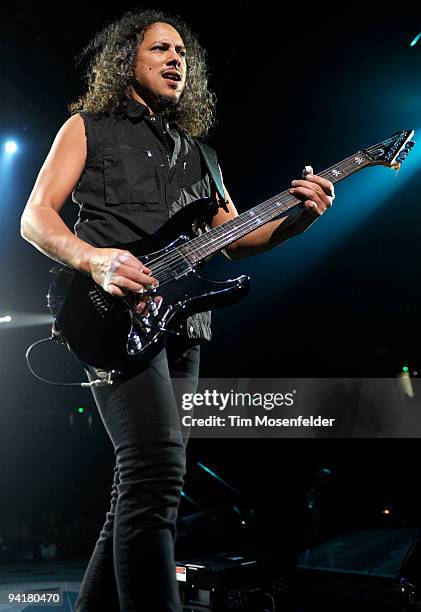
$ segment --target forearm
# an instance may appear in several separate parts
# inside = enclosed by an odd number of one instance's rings
[[[32,244],[40,251],[49,257],[61,263],[63,263],[84,273],[90,273],[89,262],[95,250],[95,248],[74,235],[61,218],[59,214],[50,206],[37,205],[26,209],[21,220],[21,233],[22,237]]]

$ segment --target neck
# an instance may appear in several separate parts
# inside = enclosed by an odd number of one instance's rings
[[[156,114],[157,110],[154,111],[151,104],[146,101],[136,90],[132,85],[131,88],[131,95],[132,99],[133,99],[146,107],[151,115]]]

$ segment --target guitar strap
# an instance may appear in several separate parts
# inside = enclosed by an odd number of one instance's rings
[[[226,201],[221,172],[218,163],[216,152],[206,144],[195,139],[195,141],[199,149],[218,194],[220,200],[220,204],[225,211],[229,213]]]

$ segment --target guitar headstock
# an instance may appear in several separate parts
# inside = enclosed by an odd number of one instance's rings
[[[363,152],[369,161],[369,165],[382,165],[393,168],[397,170],[406,158],[415,143],[412,139],[415,130],[405,130],[394,134],[394,135],[378,144],[363,150]]]

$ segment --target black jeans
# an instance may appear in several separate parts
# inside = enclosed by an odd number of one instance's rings
[[[199,366],[199,347],[188,345],[176,338],[145,367],[135,373],[118,377],[112,386],[94,388],[93,392],[100,414],[114,447],[116,459],[111,497],[111,506],[89,562],[74,610],[80,612],[182,612],[175,572],[174,543],[177,514],[181,490],[184,482],[186,450],[188,433],[182,434],[174,384],[177,378],[177,392],[196,392]]]

